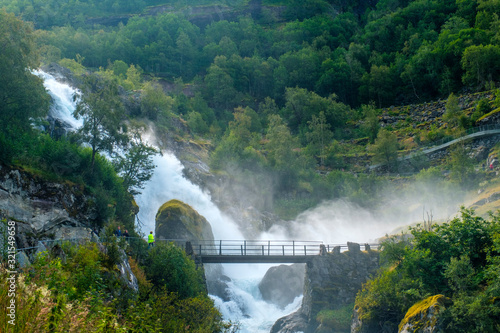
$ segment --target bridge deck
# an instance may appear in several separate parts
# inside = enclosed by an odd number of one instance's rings
[[[322,242],[316,241],[266,241],[244,240],[235,241],[229,240],[219,241],[198,242],[192,245],[195,255],[200,256],[202,263],[305,263],[313,257],[319,255],[320,251],[327,252]]]
[[[314,255],[295,255],[297,256],[289,255],[282,256],[276,255],[242,255],[201,255],[201,259],[204,264],[217,263],[235,263],[248,264],[263,263],[261,264],[273,263],[271,264],[278,263],[284,264],[291,263],[305,263],[311,259]]]

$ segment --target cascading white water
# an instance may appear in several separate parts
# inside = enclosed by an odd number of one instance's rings
[[[77,129],[83,125],[83,120],[74,118],[73,115],[76,105],[75,99],[74,97],[79,95],[79,91],[64,83],[57,81],[55,77],[40,70],[38,70],[33,72],[35,74],[43,79],[45,88],[47,89],[53,100],[50,109],[49,116],[59,120],[66,125],[68,129]]]
[[[146,234],[155,229],[155,215],[162,204],[172,199],[177,199],[186,203],[191,206],[210,222],[215,239],[220,239],[243,239],[242,235],[232,221],[221,213],[217,207],[213,204],[209,195],[205,193],[197,186],[193,184],[185,178],[182,173],[183,167],[181,163],[173,154],[163,152],[163,156],[154,156],[154,162],[156,166],[155,171],[152,177],[148,182],[140,195],[136,196],[136,202],[140,208],[139,215],[140,221],[144,224],[143,230]]]
[[[211,200],[210,196],[185,178],[182,173],[183,167],[179,160],[172,154],[165,153],[161,156],[156,156],[153,161],[157,167],[152,177],[140,194],[136,196],[136,201],[140,208],[139,218],[144,224],[141,231],[146,234],[155,229],[155,215],[162,204],[172,199],[178,199],[190,205],[209,221],[216,239],[227,239],[242,240],[243,236],[231,219],[221,213]],[[300,306],[301,297],[297,297],[293,303],[283,310],[262,300],[260,293],[257,286],[270,265],[224,265],[225,274],[233,280],[229,284],[231,300],[226,302],[212,295],[215,304],[219,308],[225,319],[240,323],[240,332],[245,333],[267,333],[272,325],[277,319],[294,311]],[[74,118],[73,113],[76,106],[73,96],[79,92],[66,84],[58,81],[53,76],[42,71],[36,71],[36,75],[44,79],[44,85],[52,97],[53,101],[49,115],[67,124],[69,129],[75,130],[82,125],[82,121]]]
[[[245,239],[233,221],[222,213],[211,200],[210,196],[188,180],[182,174],[183,166],[175,156],[164,152],[163,156],[156,156],[154,161],[157,166],[153,175],[140,195],[136,196],[136,202],[140,208],[139,217],[143,225],[143,230],[146,234],[155,229],[155,215],[162,204],[172,199],[178,199],[190,205],[210,222],[215,239],[225,239],[240,240]],[[227,264],[223,266],[225,274],[231,278],[229,294],[231,299],[228,303],[215,296],[211,296],[226,320],[240,323],[242,333],[267,333],[276,320],[296,310],[300,306],[301,296],[283,310],[262,300],[258,284],[271,265],[249,265]]]

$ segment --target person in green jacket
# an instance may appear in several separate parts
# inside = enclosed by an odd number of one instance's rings
[[[154,238],[153,231],[150,231],[150,234],[148,236],[148,247],[150,247],[154,246],[154,241],[155,243]]]

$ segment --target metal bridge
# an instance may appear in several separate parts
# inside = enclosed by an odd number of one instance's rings
[[[328,253],[340,253],[345,250],[348,250],[348,244],[339,245],[325,244],[321,241],[274,240],[225,240],[195,241],[183,239],[160,239],[155,242],[164,242],[173,243],[177,246],[181,247],[187,254],[193,255],[205,264],[220,263],[234,263],[253,264],[257,263],[268,264],[306,263],[313,258],[320,255],[324,255]],[[34,247],[15,249],[19,252],[23,251],[32,253],[52,247],[56,244],[67,242],[75,244],[83,244],[87,242],[105,242],[106,238],[88,237],[90,238],[46,240],[40,241],[38,245]],[[146,242],[143,238],[130,237],[122,239],[131,245],[141,242]],[[365,250],[368,250],[372,246],[376,247],[379,244],[364,244]]]
[[[500,124],[491,124],[489,125],[484,125],[468,129],[463,136],[456,138],[446,138],[433,143],[433,145],[429,147],[419,149],[410,153],[405,156],[398,158],[398,161],[402,161],[411,159],[420,155],[425,155],[433,153],[440,150],[445,149],[454,144],[470,139],[475,139],[489,136],[498,135],[500,134]],[[373,170],[385,165],[385,163],[368,166],[369,170]]]
[[[315,256],[328,253],[330,246],[326,246],[320,241],[294,241],[266,240],[216,240],[197,242],[192,244],[192,249],[195,255],[199,257],[203,263],[301,263],[305,263]]]

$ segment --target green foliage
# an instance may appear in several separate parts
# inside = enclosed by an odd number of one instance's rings
[[[145,83],[142,93],[141,100],[141,113],[146,117],[151,120],[157,120],[163,115],[167,116],[171,111],[173,103],[173,99],[170,97],[165,95],[160,85],[157,82],[154,81]]]
[[[492,107],[489,100],[485,98],[483,98],[478,101],[476,105],[476,108],[471,117],[471,120],[475,122],[479,119],[484,115],[492,111]]]
[[[65,252],[65,260],[54,258],[46,252],[39,255],[28,270],[18,273],[16,284],[16,326],[9,325],[6,310],[0,313],[0,331],[13,333],[30,332],[169,332],[181,333],[187,331],[200,333],[211,332],[234,332],[232,324],[224,322],[221,315],[207,295],[198,295],[194,297],[184,298],[175,293],[171,293],[163,289],[157,293],[151,290],[151,285],[145,278],[144,271],[132,260],[131,266],[139,281],[140,290],[138,295],[126,290],[120,279],[118,269],[101,265],[108,256],[99,250],[97,245],[93,243],[77,246],[66,243],[56,246],[59,252]],[[8,288],[1,288],[0,293],[0,305],[6,308],[12,299],[8,294]],[[0,281],[6,285],[8,274],[4,269],[0,267]]]
[[[350,332],[353,305],[349,305],[344,307],[340,309],[332,310],[322,310],[317,314],[316,320],[321,324],[317,331],[318,333],[337,332]]]
[[[208,133],[209,129],[208,125],[207,124],[203,118],[201,114],[195,111],[192,111],[188,113],[188,119],[187,121],[190,128],[193,132],[201,135],[206,134]]]
[[[2,129],[2,146],[21,137],[24,133],[33,131],[32,123],[47,115],[50,98],[42,84],[42,80],[30,72],[39,66],[38,51],[35,44],[35,38],[31,25],[18,19],[12,14],[6,13],[5,9],[0,9],[0,43],[2,50],[0,54],[0,97],[0,125]],[[15,149],[1,148],[6,154],[3,158],[6,162],[10,160],[9,156],[15,155]]]
[[[449,284],[454,293],[466,293],[471,291],[475,289],[475,278],[474,280],[475,273],[474,269],[471,264],[470,260],[467,255],[463,255],[459,258],[451,258],[450,263],[446,267],[444,275],[449,280]]]
[[[197,333],[214,332],[230,332],[231,325],[223,322],[220,312],[215,308],[212,300],[206,296],[200,295],[186,299],[181,297],[174,293],[169,293],[163,290],[153,300],[155,318],[158,318],[160,325],[165,332],[181,333],[187,330]]]
[[[356,305],[360,311],[360,316],[364,323],[375,332],[381,332],[386,327],[396,327],[412,305],[431,295],[443,294],[452,298],[452,303],[438,314],[439,327],[446,331],[461,332],[494,332],[498,324],[495,319],[499,311],[494,294],[489,292],[498,287],[497,282],[488,277],[499,276],[494,273],[490,276],[489,272],[498,272],[498,254],[497,240],[500,227],[497,215],[493,215],[489,221],[474,215],[474,211],[462,209],[461,215],[446,223],[435,225],[430,230],[418,227],[411,229],[412,238],[402,239],[392,238],[382,243],[383,257],[387,265],[375,279],[369,281],[357,296]]]
[[[323,96],[335,93],[342,102],[356,107],[374,100],[380,105],[388,106],[402,100],[415,100],[441,97],[459,89],[462,85],[462,75],[467,82],[477,79],[489,81],[488,73],[474,72],[475,66],[486,64],[494,65],[491,69],[491,76],[494,80],[497,66],[494,57],[498,23],[497,6],[488,2],[442,1],[437,0],[366,3],[316,0],[283,2],[284,12],[274,19],[286,20],[272,26],[261,24],[266,10],[262,9],[252,17],[242,17],[231,22],[224,20],[207,24],[202,19],[194,26],[192,14],[178,15],[172,13],[151,15],[143,2],[105,1],[106,5],[93,1],[59,6],[52,1],[36,1],[28,7],[19,2],[3,0],[7,9],[35,22],[36,26],[47,29],[37,32],[41,46],[49,56],[75,59],[78,53],[84,65],[97,68],[111,65],[118,76],[124,76],[125,64],[134,64],[156,75],[166,76],[171,80],[180,77],[186,82],[190,82],[196,74],[200,75],[205,98],[213,108],[230,110],[239,105],[254,107],[254,100],[261,102],[268,96],[283,104],[285,88],[303,88]],[[138,14],[112,28],[95,25],[96,17],[106,18],[124,12]],[[137,84],[127,75],[127,79],[120,83],[127,89],[138,89]],[[467,59],[475,59],[475,48],[484,48],[475,64]],[[230,8],[239,11],[243,2],[225,4]],[[188,3],[193,7],[211,2],[205,0]],[[330,15],[331,5],[339,11],[338,15]],[[186,5],[178,1],[169,2],[173,7]],[[295,124],[290,123],[291,128],[295,132]]]
[[[450,168],[450,179],[465,189],[471,189],[475,184],[475,180],[478,176],[474,168],[474,162],[467,152],[464,145],[458,143],[451,152],[448,163]]]
[[[500,74],[500,46],[494,45],[490,45],[482,46],[484,45],[474,46],[469,47],[464,51],[461,63],[465,73],[462,79],[465,84],[481,88],[485,86],[487,82],[491,81]]]
[[[458,102],[458,98],[452,93],[448,96],[447,103],[446,102],[445,112],[443,116],[443,120],[447,121],[452,127],[456,127],[459,123],[460,113],[461,109]]]
[[[317,118],[314,114],[312,117],[312,120],[308,122],[309,132],[305,133],[309,143],[308,147],[313,155],[320,157],[320,165],[324,165],[326,155],[325,150],[330,143],[333,137],[333,134],[330,130],[330,124],[326,124],[326,118],[325,114],[322,110]]]
[[[370,148],[374,155],[373,160],[376,163],[382,163],[388,165],[389,169],[392,170],[396,168],[397,158],[398,143],[397,138],[395,134],[384,129],[383,129],[378,132],[378,134],[374,144]]]
[[[370,143],[374,143],[377,137],[380,126],[379,120],[376,114],[375,106],[372,104],[368,105],[362,105],[361,112],[364,116],[364,120],[361,126],[370,139]]]
[[[103,262],[105,266],[109,269],[114,269],[121,259],[119,243],[121,241],[114,234],[116,227],[113,225],[108,225],[105,229],[104,233],[105,241],[104,246],[105,244],[105,252],[103,256]]]
[[[83,75],[86,71],[85,67],[80,63],[72,59],[69,59],[65,58],[58,61],[59,64],[64,67],[70,69],[73,74],[78,75]]]
[[[60,177],[66,177],[74,175],[80,168],[84,156],[75,144],[64,138],[58,141],[54,140],[47,135],[40,135],[37,148],[37,151],[32,151],[30,156],[34,159],[33,164],[40,168],[44,169],[55,174]]]
[[[78,102],[73,115],[78,119],[83,118],[83,126],[78,129],[77,136],[80,141],[89,145],[92,149],[91,162],[91,171],[93,172],[97,152],[106,152],[110,153],[125,140],[120,124],[123,116],[123,106],[119,98],[117,85],[114,82],[108,81],[94,74],[89,76],[85,77],[85,84],[82,89],[83,95]]]
[[[385,270],[379,274],[376,278],[367,282],[357,296],[355,305],[360,313],[360,318],[363,322],[364,327],[371,332],[396,331],[399,323],[404,317],[406,310],[417,301],[426,296],[420,292],[421,282],[415,279],[402,278],[396,270]]]
[[[113,162],[116,170],[121,176],[123,180],[123,185],[126,190],[133,195],[141,193],[138,190],[144,188],[144,184],[151,178],[154,171],[155,166],[152,159],[154,155],[159,153],[156,148],[143,142],[138,129],[132,131],[131,137],[127,145],[124,149],[124,155],[117,155]]]
[[[202,293],[206,292],[203,283],[203,272],[199,269],[197,269],[195,263],[189,258],[188,258],[183,250],[172,243],[156,242],[155,246],[150,249],[148,258],[146,259],[145,271],[148,278],[157,289],[165,288],[167,292],[177,293],[181,299],[195,297]]]

